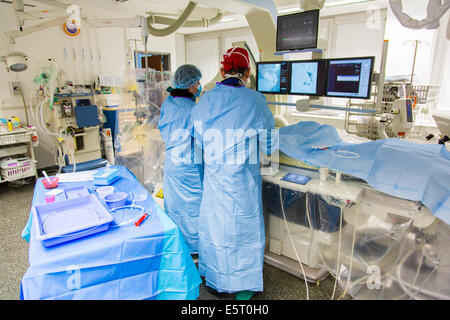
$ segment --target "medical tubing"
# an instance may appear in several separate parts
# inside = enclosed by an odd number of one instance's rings
[[[76,171],[76,162],[74,154],[74,152],[71,153],[71,154],[73,165],[73,173],[77,172]]]
[[[417,281],[418,276],[420,272],[421,268],[422,267],[425,255],[422,250],[422,254],[421,258],[420,263],[417,270],[413,283],[413,286],[415,286]],[[417,291],[414,293],[417,294]]]
[[[380,135],[382,139],[388,139],[389,137],[386,132],[386,130],[387,124],[385,123],[380,123],[380,128],[382,128],[378,131],[380,131]]]
[[[356,213],[354,228],[352,243],[352,247],[350,259],[350,264],[348,278],[346,287],[344,291],[340,297],[337,299],[339,300],[343,298],[347,292],[350,286],[350,279],[352,270],[353,262],[354,249],[355,245],[356,234],[357,224],[358,226],[359,208],[358,210],[357,208]]]
[[[401,259],[396,262],[394,267],[390,270],[385,272],[385,274],[380,277],[380,280],[389,276],[397,270],[397,266],[399,267],[401,266],[400,261],[402,261]],[[322,262],[324,265],[330,272],[330,273],[336,280],[337,282],[337,277],[339,273],[337,267],[336,270],[336,275],[332,274],[330,270],[333,270],[325,261],[319,249],[318,252],[320,258],[321,258]],[[349,287],[349,289],[353,288],[355,285],[363,283],[367,279],[371,276],[369,275],[371,274],[364,276],[357,280],[352,283]],[[338,248],[338,260],[341,256],[341,254]],[[398,299],[405,295],[406,293],[398,297],[397,297],[393,299]],[[342,211],[341,220],[342,218],[343,213]],[[408,252],[405,254],[407,255],[410,253]],[[341,243],[341,239],[339,244],[340,245]]]
[[[51,134],[51,133],[46,127],[44,117],[44,110],[43,106],[45,102],[45,100],[44,100],[38,105],[39,113],[40,118],[39,119],[41,123],[41,127],[46,133]]]
[[[432,292],[428,290],[424,290],[423,288],[426,283],[437,268],[438,267],[435,267],[424,281],[421,287],[415,287],[406,283],[404,283],[403,280],[398,281],[400,282],[401,281],[403,285],[409,286],[413,289],[417,289],[415,293],[413,294],[415,295],[420,292],[421,294],[430,296],[433,298],[443,300],[450,300],[450,296],[443,295],[438,293]],[[420,300],[417,296],[412,297]],[[404,289],[404,287],[401,288]],[[408,295],[410,294],[409,292]]]
[[[310,227],[311,232],[313,232],[313,229],[312,224],[310,219],[309,204],[309,196],[310,195],[306,194],[306,206],[308,223]],[[341,213],[340,230],[339,239],[338,260],[338,265],[339,267],[341,244],[341,235],[342,227],[343,211],[341,207]],[[329,266],[328,266],[323,257],[320,251],[320,249],[318,246],[318,252],[321,259],[325,266],[329,268],[329,271],[333,269]],[[336,268],[335,284],[332,297],[331,300],[333,300],[335,292],[337,280],[338,280],[338,269]]]
[[[343,214],[343,210],[341,206],[340,211],[340,223],[339,234],[338,253],[338,257],[336,269],[336,273],[337,275],[339,274],[341,253],[342,233],[342,226]],[[332,295],[331,300],[334,300],[338,279],[338,277],[336,276]]]
[[[396,271],[397,279],[398,282],[404,292],[409,296],[414,299],[420,299],[416,296],[419,291],[422,293],[430,296],[437,299],[448,300],[450,300],[450,296],[448,296],[433,292],[431,292],[428,290],[424,290],[423,287],[428,279],[429,279],[434,272],[437,268],[437,266],[432,269],[434,270],[431,271],[429,276],[425,280],[422,285],[422,287],[415,287],[414,285],[409,285],[402,280],[401,275],[401,271],[403,267],[405,262],[412,254],[415,250],[414,248],[409,251],[409,253],[405,255],[399,264]],[[410,286],[412,290],[413,289],[416,289],[416,292],[414,294],[409,291],[406,287],[406,286]],[[422,264],[422,260],[420,265],[419,268]]]
[[[162,29],[158,29],[151,26],[151,23],[155,23],[152,21],[154,17],[150,15],[147,19],[147,28],[150,34],[154,36],[158,36],[160,37],[167,36],[175,32],[181,27],[182,27],[189,17],[193,11],[197,4],[193,2],[189,2],[188,4],[181,15],[180,15],[178,19],[174,21],[171,25],[166,28]]]
[[[321,258],[322,262],[327,269],[330,273],[330,275],[334,277],[337,281],[337,277],[338,273],[336,271],[336,275],[332,274],[333,268],[328,265],[325,261],[319,249],[318,251],[319,257]],[[349,288],[350,289],[354,287],[355,285],[363,283],[363,282],[371,276],[371,274],[364,276],[353,282],[352,283]],[[392,268],[392,270],[388,272],[387,271],[384,275],[380,276],[380,280],[388,276],[395,271],[395,268]],[[403,293],[402,297],[404,295]]]
[[[45,132],[41,127],[40,121],[38,116],[39,114],[39,106],[41,102],[38,102],[36,106],[36,112],[35,109],[33,107],[33,93],[32,91],[31,98],[31,102],[30,106],[32,113],[33,118],[35,119],[37,128],[44,132],[45,134]]]
[[[396,271],[397,279],[398,282],[405,294],[402,295],[396,298],[397,299],[404,296],[406,293],[409,297],[414,299],[414,297],[405,286],[405,284],[401,278],[401,270],[403,266],[405,261],[414,253],[415,249],[413,248],[403,257],[398,266]],[[418,270],[419,271],[422,265],[423,259],[423,255]],[[417,271],[416,275],[416,277],[418,273]]]
[[[44,99],[39,103],[38,103],[36,112],[34,111],[33,104],[33,95],[32,93],[31,98],[30,106],[32,113],[34,120],[35,118],[37,128],[41,130],[44,133],[54,136],[58,136],[59,135],[50,131],[46,128],[45,122],[43,119],[43,106],[45,102],[46,104],[46,99]]]
[[[309,293],[309,288],[308,286],[306,274],[302,265],[301,260],[298,255],[297,250],[292,239],[292,237],[288,226],[287,221],[285,214],[283,201],[282,194],[282,188],[283,187],[279,186],[280,194],[280,202],[283,216],[286,228],[287,229],[289,238],[294,250],[295,254],[300,266],[303,273],[305,284],[306,286],[307,300],[310,300]]]
[[[331,155],[332,155],[338,158],[351,159],[356,159],[360,158],[360,155],[358,153],[350,151],[337,149],[338,150],[335,150],[331,151]]]
[[[361,284],[368,279],[371,275],[372,274],[368,274],[354,281],[350,284],[349,289],[351,289],[355,286],[359,284]],[[394,263],[395,266],[388,270],[382,275],[380,276],[380,280],[389,276],[394,273],[400,260],[399,260]],[[318,251],[320,256],[321,257],[323,262],[325,265],[326,266],[332,270],[325,262],[321,254],[320,255],[320,251]],[[402,297],[404,295],[403,293]]]
[[[36,121],[36,118],[33,107],[33,90],[30,95],[30,108],[32,116]]]
[[[36,113],[31,102],[31,105],[32,115],[36,122],[36,126],[38,129],[44,133],[47,133],[45,128],[42,128],[42,126],[41,121],[39,116],[40,112],[40,106],[42,105],[43,101],[42,101],[38,103],[36,107]]]
[[[28,114],[27,108],[24,95],[23,96],[23,92],[21,88],[19,88],[20,93],[24,107],[25,114],[26,118],[26,125],[29,126],[30,126]]]
[[[417,289],[413,294],[413,296],[412,297],[409,292],[410,291],[406,292],[411,298],[415,298],[420,300],[422,300],[417,297],[418,292],[422,290],[426,283],[437,268],[437,266],[435,266],[428,276],[422,283],[421,287],[417,287]],[[422,249],[422,254],[420,263],[413,282],[411,286],[411,287],[415,287],[419,273],[424,261],[425,255]],[[399,280],[402,281],[403,283],[403,280]]]
[[[117,210],[123,209],[126,208],[137,209],[141,209],[141,212],[137,215],[131,219],[116,225],[111,225],[111,229],[113,227],[118,227],[132,223],[136,218],[143,214],[145,208],[142,206],[131,204],[133,205],[127,205],[111,209],[110,212],[111,213]]]
[[[58,170],[58,174],[61,173],[62,167],[63,167],[63,163],[61,162],[63,162],[66,155],[63,151],[62,153],[62,157],[59,157],[58,164],[59,168]]]

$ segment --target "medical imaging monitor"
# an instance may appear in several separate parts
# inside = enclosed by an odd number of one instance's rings
[[[278,16],[277,21],[276,46],[276,51],[284,51],[310,49],[317,48],[317,47],[319,16],[319,10],[312,10],[293,14]]]
[[[370,98],[372,73],[373,71],[374,57],[362,57],[358,58],[328,59],[328,71],[326,96],[333,97],[340,97],[351,98],[368,99]]]
[[[257,63],[257,81],[256,90],[262,93],[271,94],[287,94],[289,90],[289,67],[290,65],[288,61],[282,61],[278,62],[263,62]]]
[[[289,94],[296,95],[300,95],[321,96],[325,94],[327,72],[326,74],[327,60],[309,60],[307,61],[291,61],[290,91]]]

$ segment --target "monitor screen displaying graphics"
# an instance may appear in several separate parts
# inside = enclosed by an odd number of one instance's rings
[[[335,97],[355,98],[366,99],[370,99],[372,73],[373,71],[374,57],[362,57],[358,58],[330,59],[328,61],[328,72],[326,96]]]
[[[289,94],[296,95],[300,95],[321,96],[325,94],[327,72],[326,74],[327,64],[326,60],[310,60],[306,61],[291,61],[290,91]]]
[[[290,64],[286,61],[282,61],[278,62],[267,62],[257,63],[257,83],[256,90],[263,93],[274,94],[287,94],[289,90],[289,68]]]
[[[319,10],[310,10],[312,11],[307,11],[288,15],[278,16],[277,21],[276,48],[277,51],[282,51],[297,50],[317,48],[319,14]]]

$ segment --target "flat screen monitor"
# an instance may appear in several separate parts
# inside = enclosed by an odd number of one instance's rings
[[[319,10],[310,10],[312,11],[307,11],[288,15],[278,16],[277,21],[276,48],[277,51],[284,51],[308,49],[317,48],[319,14]]]
[[[289,94],[298,95],[321,96],[325,94],[326,84],[326,75],[327,77],[326,69],[327,65],[326,60],[309,60],[307,61],[291,61],[290,91]]]
[[[285,61],[281,61],[279,62],[262,62],[257,64],[257,81],[256,90],[262,93],[273,94],[287,94],[289,90],[289,62]]]
[[[364,99],[369,99],[371,91],[371,81],[374,61],[374,57],[362,57],[358,58],[328,59],[328,72],[326,96],[333,97],[357,98]]]

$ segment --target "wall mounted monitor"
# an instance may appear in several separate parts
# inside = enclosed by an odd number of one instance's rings
[[[333,97],[358,98],[363,99],[369,99],[371,91],[371,83],[374,61],[374,57],[362,57],[358,58],[353,58],[331,59],[328,60],[328,71],[326,96]]]
[[[287,94],[289,91],[289,69],[290,65],[288,61],[282,61],[278,62],[263,62],[257,63],[257,79],[256,90],[262,93],[273,94]]]
[[[291,61],[290,89],[289,94],[296,95],[323,96],[325,94],[327,73],[327,61],[323,59],[319,60],[297,61]]]
[[[278,16],[277,21],[276,46],[276,51],[282,51],[299,50],[317,48],[319,16],[319,10],[312,10],[293,14]]]

